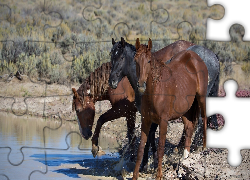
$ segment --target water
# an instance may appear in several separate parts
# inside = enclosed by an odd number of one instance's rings
[[[20,117],[10,114],[6,114],[0,113],[0,179],[51,179],[61,179],[90,178],[94,176],[100,176],[108,174],[110,166],[119,160],[117,150],[119,146],[114,138],[103,136],[105,135],[100,134],[99,144],[106,153],[104,156],[93,158],[91,151],[92,145],[91,140],[84,140],[79,134],[79,128],[77,123],[67,122],[61,123],[61,121],[55,120],[21,116]]]

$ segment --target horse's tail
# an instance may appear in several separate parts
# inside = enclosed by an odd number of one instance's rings
[[[195,139],[191,139],[192,143],[190,148],[192,149],[196,147],[200,144],[202,143],[200,142],[199,142],[201,138],[199,137],[200,135],[200,130],[203,129],[199,126],[201,125],[199,121],[200,115],[200,110],[197,98],[195,97],[192,105],[190,111],[191,109],[191,117],[190,117],[192,121],[194,124],[194,130],[195,136],[192,137]],[[182,143],[184,144],[184,138]]]
[[[219,63],[218,63],[219,69],[218,67],[219,71],[218,70],[217,75],[215,79],[211,89],[208,95],[208,97],[218,97],[219,87],[220,70],[220,63]],[[218,129],[218,122],[217,117],[216,115],[212,115],[212,116],[207,117],[207,122],[209,127],[213,129]],[[220,53],[216,54],[216,56],[218,60],[218,62],[219,62],[219,59],[218,54]]]
[[[220,69],[220,67],[219,56],[218,56],[220,52],[216,54],[215,54],[218,61],[218,67],[219,65],[217,75],[215,79],[211,89],[208,95],[208,97],[216,97],[218,96],[219,86]]]

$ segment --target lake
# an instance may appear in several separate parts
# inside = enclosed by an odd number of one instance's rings
[[[110,166],[119,160],[117,149],[119,146],[114,137],[106,136],[101,133],[99,141],[99,144],[106,153],[104,156],[93,158],[91,151],[92,144],[91,139],[85,140],[81,137],[80,137],[78,124],[76,123],[66,121],[62,123],[60,120],[39,118],[27,116],[16,116],[12,114],[0,113],[0,179],[65,179],[85,178],[86,179],[96,179],[100,176],[109,174]]]

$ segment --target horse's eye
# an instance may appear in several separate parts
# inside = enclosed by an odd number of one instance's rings
[[[147,62],[150,63],[152,61],[150,60]]]

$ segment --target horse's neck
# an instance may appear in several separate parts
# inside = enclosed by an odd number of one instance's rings
[[[137,108],[138,111],[141,112],[141,96],[138,89],[137,85],[138,79],[136,72],[136,62],[134,60],[134,56],[136,52],[131,49],[133,48],[128,47],[127,49],[126,64],[127,62],[125,69],[126,67],[126,72],[125,74],[127,77],[135,93],[135,104]]]
[[[133,60],[128,68],[127,66],[128,70],[128,74],[127,76],[131,85],[134,90],[138,89],[137,88],[137,84],[138,80],[136,73],[136,65],[134,61]]]
[[[159,76],[160,78],[161,71],[164,65],[164,63],[163,63],[152,54],[151,59],[150,65],[150,69],[148,75],[149,78],[151,76],[154,82],[157,81],[159,81]]]
[[[130,49],[128,50],[132,52],[127,52],[127,62],[126,60],[127,64],[126,63],[127,67],[125,67],[127,72],[125,73],[132,87],[136,92],[137,88],[137,84],[138,80],[136,73],[136,61],[135,63],[134,58],[135,52]]]
[[[98,102],[96,101],[110,100],[110,96],[108,94],[108,90],[104,92],[104,94],[94,96],[94,103]]]

